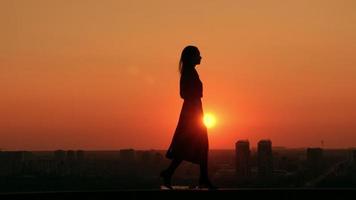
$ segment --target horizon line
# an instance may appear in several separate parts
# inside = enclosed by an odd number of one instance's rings
[[[25,149],[1,149],[0,147],[0,152],[11,151],[23,151],[36,152],[55,151],[59,150],[68,151],[114,151],[127,150],[131,149],[135,151],[167,151],[167,149],[151,148],[145,148],[147,149],[140,148],[134,149],[136,148],[128,148],[108,149],[89,149],[71,148],[65,149],[67,148],[59,149],[39,149],[35,150]],[[279,149],[277,148],[284,149],[298,149],[317,148],[333,150],[345,150],[356,149],[356,146],[352,147],[326,147],[316,146],[296,147],[295,147],[275,146],[272,146],[272,149]],[[229,151],[233,151],[236,149],[234,148],[212,148],[214,149],[209,149],[209,151],[225,151],[223,150]],[[252,149],[257,149],[257,146],[253,146],[249,148]]]

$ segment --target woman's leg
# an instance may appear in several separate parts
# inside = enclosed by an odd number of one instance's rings
[[[170,165],[165,171],[166,174],[170,176],[172,176],[177,167],[179,166],[182,161],[183,160],[177,159],[173,159]]]
[[[208,187],[210,189],[217,189],[217,187],[213,185],[210,181],[208,174],[208,163],[206,158],[205,160],[203,160],[200,164],[200,174],[199,183],[200,187]]]
[[[162,171],[160,174],[160,175],[163,179],[164,183],[165,186],[171,189],[174,189],[171,186],[171,178],[174,172],[178,166],[179,166],[182,161],[183,160],[177,159],[173,159],[170,165],[167,169]]]
[[[208,169],[207,160],[205,160],[201,162],[200,165],[200,177],[199,182],[201,183],[205,182],[209,180],[208,175]]]

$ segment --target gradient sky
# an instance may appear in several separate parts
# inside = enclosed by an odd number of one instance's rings
[[[175,1],[157,0],[143,1],[129,0],[125,1],[115,0],[0,0],[0,150],[31,150],[84,149],[99,150],[124,148],[149,149],[166,149],[171,140],[183,101],[179,96],[178,60],[182,49],[189,44],[198,46],[203,57],[202,62],[197,68],[204,86],[203,111],[215,113],[217,120],[217,126],[209,130],[210,148],[234,148],[234,143],[239,139],[248,139],[253,147],[261,139],[271,139],[274,146],[300,147],[320,146],[322,139],[326,148],[356,146],[356,11],[356,1],[352,0],[245,1],[233,0],[183,0]]]

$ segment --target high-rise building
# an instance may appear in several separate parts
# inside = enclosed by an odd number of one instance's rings
[[[245,140],[240,140],[236,142],[235,147],[235,157],[236,155],[235,163],[236,169],[235,169],[237,177],[240,178],[245,178],[249,176],[250,174],[250,152],[249,141]]]
[[[261,177],[267,177],[272,175],[273,171],[273,163],[272,146],[272,142],[269,140],[260,140],[258,143],[258,156],[257,154],[258,160],[258,175]]]

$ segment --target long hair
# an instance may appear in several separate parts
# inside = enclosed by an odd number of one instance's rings
[[[181,54],[180,60],[179,63],[179,71],[181,75],[185,69],[186,70],[189,66],[190,68],[189,64],[191,63],[193,57],[199,54],[199,51],[197,47],[193,46],[186,46],[183,50]]]

